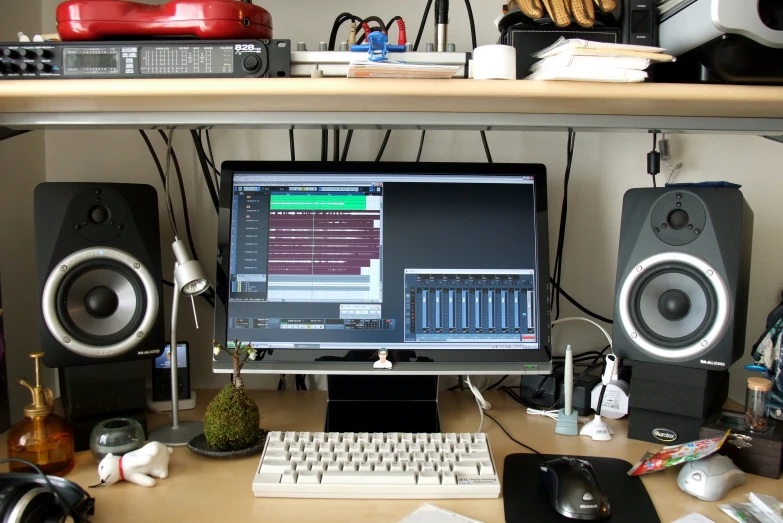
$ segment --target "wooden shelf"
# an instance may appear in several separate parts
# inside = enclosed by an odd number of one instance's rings
[[[313,79],[58,80],[0,81],[0,126],[23,129],[102,126],[119,127],[183,126],[298,127],[339,126],[343,127],[478,128],[507,129],[529,128],[560,129],[571,127],[587,129],[660,129],[688,131],[722,131],[783,135],[783,87],[726,86],[662,84],[615,84],[519,81]]]

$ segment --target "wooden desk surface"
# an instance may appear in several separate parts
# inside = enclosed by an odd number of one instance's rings
[[[324,79],[291,78],[287,79],[231,79],[33,80],[0,82],[0,114],[8,113],[215,112],[410,112],[607,115],[709,117],[783,118],[783,87],[755,86],[661,84],[616,84],[569,82],[374,79]]]
[[[395,523],[420,506],[423,500],[329,500],[254,498],[251,485],[260,456],[228,461],[213,460],[193,454],[186,448],[177,448],[172,455],[169,478],[159,481],[156,487],[148,489],[125,482],[89,492],[96,498],[96,514],[91,521],[116,523],[157,521],[178,522],[217,522],[236,521],[343,523],[347,521]],[[616,434],[611,442],[594,442],[587,438],[554,435],[554,422],[547,418],[528,416],[521,407],[501,393],[491,392],[486,396],[493,406],[491,412],[514,437],[544,453],[617,457],[632,463],[638,460],[645,451],[660,448],[653,444],[625,439],[626,422],[608,420]],[[251,391],[261,410],[261,426],[271,430],[321,431],[324,424],[326,397],[323,391]],[[663,523],[669,523],[691,512],[698,512],[719,523],[726,520],[715,503],[702,502],[680,491],[676,485],[677,470],[670,470],[645,476],[644,481]],[[475,432],[480,421],[472,394],[465,392],[441,393],[442,432]],[[463,500],[435,500],[434,504],[487,523],[503,523],[503,499],[484,500],[467,499]],[[527,451],[507,438],[493,421],[487,419],[484,427],[501,478],[505,455]],[[727,501],[741,501],[746,493],[752,491],[779,497],[783,491],[783,480],[775,480],[749,475],[747,484],[730,492]],[[76,468],[66,477],[84,487],[97,482],[97,465],[89,452],[78,454]],[[198,409],[183,412],[183,419],[200,419],[207,401],[217,391],[201,391]],[[151,414],[150,425],[155,426],[166,418]],[[5,458],[4,435],[0,447]]]

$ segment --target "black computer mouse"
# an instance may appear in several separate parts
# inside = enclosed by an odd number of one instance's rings
[[[611,513],[611,507],[607,496],[597,480],[592,466],[588,461],[572,458],[564,457],[543,463],[540,468],[540,476],[542,485],[548,494],[551,505],[556,512],[568,518],[582,520],[596,520],[608,517]]]

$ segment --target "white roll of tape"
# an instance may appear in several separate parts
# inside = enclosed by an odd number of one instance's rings
[[[473,75],[474,79],[495,79],[516,80],[516,50],[514,47],[505,45],[487,45],[478,47],[474,50],[473,57]]]

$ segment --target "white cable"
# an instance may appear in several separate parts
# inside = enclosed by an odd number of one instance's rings
[[[483,413],[485,409],[488,410],[492,408],[491,404],[484,398],[479,390],[472,384],[470,380],[470,376],[466,376],[466,382],[469,388],[473,394],[480,413],[480,424],[477,432],[480,433],[482,432],[484,420],[484,415]]]
[[[589,323],[600,329],[605,336],[608,341],[609,346],[612,353],[613,353],[612,342],[612,338],[604,328],[594,321],[590,319],[583,317],[568,317],[552,321],[551,324],[553,326],[559,323],[571,321],[584,321]]]

